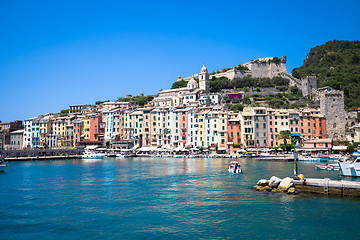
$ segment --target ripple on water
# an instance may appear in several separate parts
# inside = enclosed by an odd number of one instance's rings
[[[284,177],[291,175],[293,164],[285,162],[263,162],[241,159],[244,174],[227,174],[228,159],[182,159],[132,158],[119,160],[111,159],[102,161],[86,162],[79,160],[28,162],[12,162],[6,174],[0,174],[0,200],[0,235],[16,239],[91,239],[98,238],[102,239],[137,238],[226,239],[246,238],[253,239],[313,239],[336,238],[346,239],[354,236],[358,231],[355,223],[360,222],[358,199],[330,198],[317,195],[287,195],[279,193],[266,193],[254,191],[251,187],[261,178],[269,178],[274,175]],[[337,173],[315,171],[314,165],[300,163],[299,167],[302,173],[309,177],[329,177],[337,180]]]

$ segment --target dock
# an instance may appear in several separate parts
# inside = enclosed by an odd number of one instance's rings
[[[309,178],[305,178],[307,179],[293,180],[293,182],[296,190],[298,191],[311,193],[315,193],[327,195],[349,196],[354,197],[360,197],[360,182],[345,181],[339,180],[330,180],[329,178],[321,179]]]
[[[18,157],[9,157],[5,158],[5,161],[9,162],[10,161],[28,161],[45,160],[54,160],[67,159],[80,158],[83,156],[79,155],[69,155],[63,156],[63,155],[61,156],[36,156]]]
[[[260,161],[294,161],[294,156],[292,155],[288,156],[286,155],[284,156],[280,155],[278,156],[264,156],[252,158],[252,159]]]

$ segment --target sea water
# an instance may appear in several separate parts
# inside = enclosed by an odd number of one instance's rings
[[[359,239],[360,207],[360,198],[327,197],[322,195],[310,194],[289,195],[281,193],[257,192],[251,188],[261,178],[268,179],[274,175],[282,178],[293,175],[293,162],[270,162],[245,159],[240,160],[244,172],[240,174],[229,174],[227,170],[230,159],[214,158],[210,159],[152,158],[132,158],[118,159],[114,158],[102,160],[82,160],[76,159],[52,161],[11,162],[5,173],[0,174],[0,239],[302,239]],[[299,163],[299,171],[307,177],[313,177],[338,179],[339,171],[315,171],[315,163]]]

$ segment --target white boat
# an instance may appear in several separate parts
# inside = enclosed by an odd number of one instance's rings
[[[297,160],[302,161],[317,162],[326,162],[328,159],[328,157],[318,157],[306,156],[302,156]]]
[[[229,165],[228,172],[231,173],[242,173],[242,169],[240,163],[237,161],[231,161]]]
[[[315,169],[320,170],[333,170],[337,171],[340,170],[340,166],[337,164],[322,164],[320,165],[315,165]]]
[[[351,154],[355,157],[360,157],[360,152],[356,152],[358,151],[352,153],[354,154]]]
[[[106,156],[105,155],[104,153],[94,152],[96,151],[85,150],[84,154],[82,155],[82,159],[102,159]]]
[[[352,161],[349,161],[339,162],[340,168],[343,176],[348,177],[360,177],[360,157],[359,157]]]
[[[2,161],[1,163],[0,161],[0,172],[5,172],[5,170],[7,167],[7,166],[6,162]]]
[[[125,155],[123,154],[116,154],[116,158],[125,158]]]

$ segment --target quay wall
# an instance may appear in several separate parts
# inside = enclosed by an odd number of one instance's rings
[[[331,180],[326,178],[324,179],[309,179],[297,180],[293,180],[294,185],[296,189],[303,192],[323,194],[324,195],[334,195],[343,196],[360,197],[360,182],[340,181]]]
[[[29,150],[3,150],[2,152],[6,160],[13,158],[34,158],[38,157],[63,156],[67,157],[68,156],[77,156],[77,155],[81,156],[83,153],[83,149],[50,149],[46,150],[42,149],[33,149]]]

